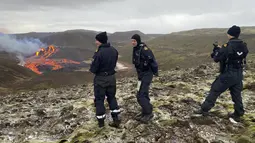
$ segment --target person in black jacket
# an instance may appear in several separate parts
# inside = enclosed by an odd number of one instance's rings
[[[240,122],[240,117],[244,115],[244,108],[243,106],[241,92],[243,88],[243,82],[242,84],[243,76],[243,69],[244,65],[246,62],[246,55],[247,57],[249,50],[248,52],[247,44],[241,40],[239,39],[238,39],[241,32],[241,31],[240,27],[234,25],[229,29],[227,33],[228,35],[229,41],[221,47],[214,49],[215,50],[212,55],[212,59],[213,58],[215,62],[220,62],[221,67],[220,68],[220,74],[213,83],[209,94],[206,98],[204,102],[201,106],[201,110],[195,111],[196,114],[208,115],[209,110],[213,107],[214,107],[216,101],[219,96],[229,88],[232,99],[234,103],[234,109],[235,109],[234,113],[230,114],[229,117],[230,121],[234,123]]]
[[[105,111],[106,110],[104,104],[105,97],[106,95],[107,99],[111,112],[111,115],[113,119],[113,123],[110,124],[110,126],[118,127],[120,123],[120,119],[119,119],[118,115],[120,112],[120,110],[115,96],[116,92],[116,80],[115,73],[116,73],[115,69],[118,59],[118,51],[108,43],[107,42],[108,38],[106,32],[104,32],[97,34],[95,38],[96,40],[96,45],[98,48],[93,57],[93,59],[92,63],[90,67],[90,72],[94,73],[95,74],[94,81],[94,90],[95,100],[96,112],[96,116],[98,120],[99,127],[104,127]]]
[[[137,34],[136,34],[131,37],[132,41],[133,49],[133,55],[132,57],[133,63],[136,69],[138,77],[138,87],[137,100],[139,104],[142,108],[142,112],[137,115],[136,115],[135,119],[144,123],[146,123],[153,118],[153,114],[152,112],[153,108],[150,102],[149,93],[149,87],[152,81],[153,77],[153,75],[158,76],[158,65],[152,51],[151,51],[145,43],[141,42],[141,37]]]

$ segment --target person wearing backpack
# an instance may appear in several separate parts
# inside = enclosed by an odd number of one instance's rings
[[[221,67],[220,68],[220,74],[212,84],[209,94],[201,105],[201,109],[195,111],[195,114],[199,114],[205,116],[209,115],[209,110],[214,107],[216,101],[219,96],[229,88],[231,96],[234,103],[234,113],[229,114],[229,120],[233,123],[240,122],[240,117],[244,115],[244,110],[241,93],[243,88],[243,68],[246,63],[246,57],[249,51],[248,52],[247,44],[240,39],[239,38],[241,31],[239,26],[234,25],[228,30],[227,34],[229,41],[221,47],[214,51],[212,58],[213,58],[216,63],[220,62]]]
[[[158,65],[155,57],[152,51],[145,43],[141,41],[141,39],[140,35],[136,34],[134,34],[131,38],[131,40],[133,47],[132,63],[133,63],[136,69],[138,77],[137,93],[136,97],[139,104],[142,108],[142,112],[138,114],[135,118],[136,120],[146,124],[154,117],[153,112],[153,107],[151,103],[150,104],[149,92],[149,88],[153,78],[153,75],[158,76]]]

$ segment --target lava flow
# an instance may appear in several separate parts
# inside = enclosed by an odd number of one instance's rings
[[[52,45],[51,45],[46,48],[41,48],[40,51],[37,52],[32,56],[26,59],[25,64],[24,66],[30,69],[34,72],[38,74],[42,74],[44,72],[41,72],[39,67],[44,66],[50,67],[52,71],[53,70],[57,70],[62,69],[64,64],[75,64],[79,65],[81,63],[79,62],[78,62],[66,59],[57,60],[49,59],[49,57],[50,57],[59,51],[59,49],[58,49]]]

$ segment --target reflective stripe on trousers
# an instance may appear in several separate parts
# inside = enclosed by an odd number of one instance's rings
[[[114,109],[116,110],[111,110],[111,113],[120,113],[120,109]]]
[[[105,117],[105,113],[104,115],[98,116],[96,116],[98,120],[99,119],[104,119]]]

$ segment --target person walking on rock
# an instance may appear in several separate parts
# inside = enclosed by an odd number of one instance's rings
[[[94,73],[95,74],[94,81],[94,93],[95,97],[96,115],[98,122],[99,127],[103,127],[104,126],[105,114],[106,110],[104,104],[105,97],[106,95],[107,99],[111,112],[111,115],[113,119],[113,123],[109,124],[109,125],[114,127],[118,127],[120,123],[120,120],[118,116],[120,112],[120,110],[115,96],[116,92],[116,80],[115,73],[116,73],[115,69],[118,59],[118,51],[108,43],[107,44],[108,39],[107,34],[106,32],[103,32],[96,35],[95,39],[96,39],[95,43],[97,47],[97,50],[94,55],[92,63],[90,67],[90,72]]]
[[[209,110],[214,107],[216,101],[219,96],[229,88],[232,99],[234,103],[235,112],[229,115],[229,120],[234,123],[240,122],[240,117],[244,115],[244,110],[241,93],[243,86],[242,79],[243,81],[243,68],[246,63],[246,57],[249,51],[246,44],[242,40],[238,39],[241,32],[240,27],[234,25],[228,30],[227,34],[229,41],[221,47],[214,49],[212,56],[215,62],[220,62],[221,67],[220,68],[220,74],[213,83],[209,94],[201,106],[201,110],[195,111],[196,114],[200,114],[205,116],[208,115]]]
[[[153,75],[158,76],[158,65],[152,51],[151,51],[145,43],[141,42],[141,37],[137,34],[136,34],[131,37],[133,48],[133,55],[132,57],[133,63],[136,69],[138,77],[138,91],[136,97],[137,95],[137,100],[139,104],[142,108],[142,112],[137,115],[136,115],[135,119],[142,122],[143,123],[148,123],[148,121],[152,119],[154,115],[153,114],[152,112],[153,108],[151,102],[150,104],[149,92],[149,88],[153,78]]]

